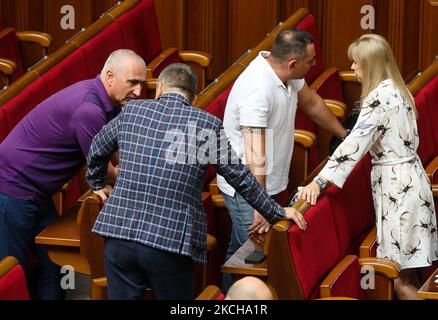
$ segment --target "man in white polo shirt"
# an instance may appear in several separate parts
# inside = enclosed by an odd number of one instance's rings
[[[248,166],[261,184],[266,188],[269,195],[274,196],[286,189],[294,142],[294,126],[297,104],[317,124],[339,137],[345,137],[347,132],[329,110],[320,96],[310,89],[303,78],[308,71],[315,63],[315,49],[312,36],[307,32],[296,29],[285,29],[277,37],[270,52],[262,51],[237,79],[229,95],[224,116],[224,126],[234,151]],[[226,260],[250,237],[256,239],[256,235],[267,232],[270,226],[268,222],[243,199],[222,177],[218,174],[218,187],[222,192],[233,223],[233,227]],[[227,290],[231,283],[230,278],[224,278],[223,290]]]

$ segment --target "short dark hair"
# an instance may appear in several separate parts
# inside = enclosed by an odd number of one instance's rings
[[[271,52],[272,57],[279,62],[286,62],[292,55],[299,61],[303,60],[307,54],[307,45],[314,43],[314,40],[312,36],[309,32],[300,29],[292,28],[287,28],[278,34],[274,42]]]
[[[188,65],[183,63],[175,63],[170,65],[163,69],[159,76],[158,81],[162,83],[167,90],[172,90],[183,91],[188,97],[190,101],[195,95],[197,87],[197,75],[195,71]]]

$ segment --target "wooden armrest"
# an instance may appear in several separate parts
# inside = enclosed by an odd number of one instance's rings
[[[213,236],[209,234],[207,234],[207,252],[214,250],[217,246],[217,239]]]
[[[209,187],[209,189],[212,199],[213,206],[217,208],[226,208],[225,202],[222,195],[221,194],[217,185],[217,177],[216,177],[210,182]]]
[[[4,58],[0,58],[0,72],[9,77],[13,74],[16,69],[16,64],[14,61]]]
[[[332,99],[324,99],[325,104],[326,104],[329,109],[337,118],[341,118],[344,117],[346,112],[347,108],[346,104],[340,101]]]
[[[274,224],[273,228],[278,231],[281,232],[285,232],[295,223],[291,220],[288,220],[284,219],[286,220],[281,220]],[[301,213],[304,214],[304,213],[310,205],[305,200],[301,199],[300,199],[292,206]]]
[[[309,87],[310,89],[315,91],[323,84],[327,81],[327,79],[331,77],[334,73],[338,72],[338,69],[336,68],[331,67],[326,70],[315,79]]]
[[[375,272],[383,275],[387,278],[390,279],[394,279],[398,277],[399,276],[400,268],[400,264],[394,261],[388,259],[382,258],[369,257],[367,258],[360,258],[359,261],[360,266],[368,266],[372,267]]]
[[[426,166],[425,170],[428,177],[432,184],[434,175],[438,172],[438,155]]]
[[[348,70],[344,70],[346,71],[341,71],[339,72],[339,76],[341,80],[341,81],[348,82],[353,82],[360,83],[357,77],[354,73],[354,71]]]
[[[316,142],[316,135],[313,133],[309,131],[300,129],[296,129],[294,133],[294,141],[297,143],[301,144],[304,148],[308,149],[312,147]]]
[[[187,62],[193,62],[204,68],[209,67],[212,61],[212,58],[210,54],[204,52],[198,51],[179,51],[179,56],[182,61]]]
[[[362,242],[360,246],[359,254],[361,258],[366,258],[371,256],[371,249],[374,245],[376,241],[377,237],[377,230],[375,226],[373,228]]]
[[[12,256],[8,256],[1,260],[0,261],[0,278],[11,270],[14,266],[18,264],[18,260],[14,257]]]
[[[39,44],[41,47],[47,49],[52,44],[53,40],[52,36],[48,34],[43,32],[33,31],[17,31],[16,34],[17,39],[22,42],[31,42]]]
[[[214,285],[209,285],[197,296],[195,300],[215,300],[215,298],[221,293],[221,289]]]

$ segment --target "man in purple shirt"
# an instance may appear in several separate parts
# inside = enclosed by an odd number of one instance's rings
[[[142,87],[146,80],[146,65],[143,59],[131,50],[121,49],[112,53],[108,58],[100,74],[96,78],[82,81],[63,89],[45,100],[23,118],[0,145],[0,260],[9,255],[15,256],[27,270],[26,258],[30,248],[34,248],[39,264],[37,299],[63,299],[64,293],[60,286],[60,269],[50,262],[45,248],[34,244],[34,237],[54,220],[56,213],[51,197],[80,170],[85,163],[92,139],[99,130],[119,113],[121,107],[140,95]]]

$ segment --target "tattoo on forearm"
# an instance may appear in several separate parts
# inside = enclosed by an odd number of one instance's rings
[[[256,127],[241,126],[240,129],[241,133],[245,133],[258,134],[260,135],[264,133],[264,128]]]

